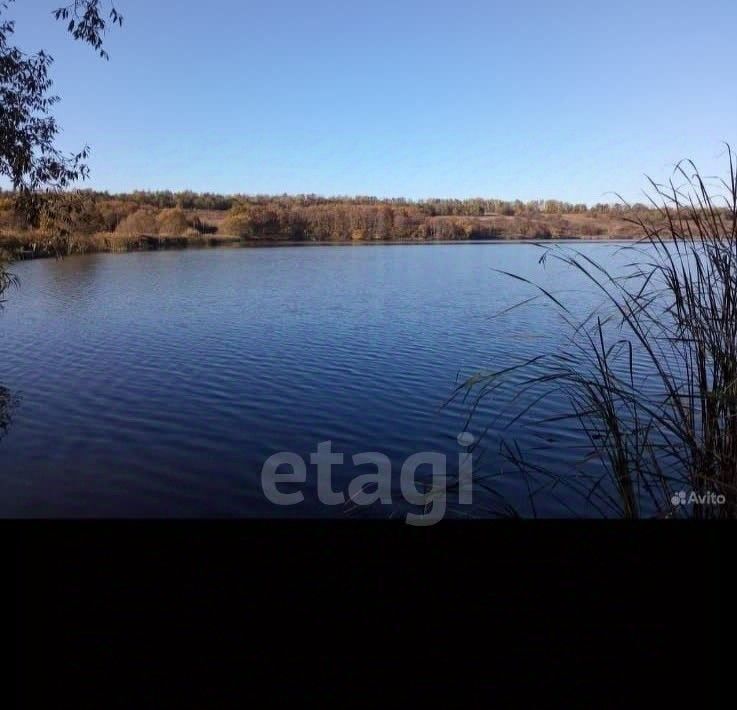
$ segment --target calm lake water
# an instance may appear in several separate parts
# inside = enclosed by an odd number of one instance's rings
[[[231,248],[87,256],[19,263],[12,267],[22,286],[10,292],[0,319],[0,382],[16,401],[8,431],[0,443],[0,516],[277,516],[390,515],[402,510],[398,476],[402,462],[412,453],[436,450],[456,462],[470,402],[442,406],[460,380],[474,372],[512,364],[562,342],[566,332],[554,309],[541,303],[493,319],[492,315],[533,294],[527,285],[493,271],[501,268],[536,280],[545,287],[564,291],[582,309],[595,302],[578,277],[557,265],[539,266],[540,249],[531,244],[454,244]],[[287,508],[272,505],[263,494],[260,479],[263,462],[276,451],[293,451],[308,460],[319,442],[328,441],[348,462],[333,469],[333,489],[344,490],[357,471],[349,462],[353,454],[377,450],[391,459],[396,506],[354,511],[347,505],[326,507],[315,501],[315,469],[308,464],[303,503]],[[478,470],[493,481],[494,495],[478,491],[474,515],[492,514],[498,495],[524,509],[528,487],[497,451],[502,424],[511,409],[508,394],[485,399],[468,426],[476,436],[490,427],[478,450]],[[569,422],[543,428],[523,419],[504,433],[538,461],[564,471],[575,466],[582,440]],[[579,244],[580,249],[603,260],[618,247],[611,244]],[[566,515],[565,504],[550,499],[538,513]],[[552,399],[546,404],[551,414],[565,405]]]

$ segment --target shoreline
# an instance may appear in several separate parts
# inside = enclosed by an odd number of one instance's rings
[[[292,240],[248,239],[225,235],[201,237],[154,237],[143,235],[137,239],[117,247],[88,243],[76,243],[65,253],[55,253],[51,250],[11,249],[0,242],[0,252],[4,249],[10,262],[30,261],[40,259],[100,254],[120,254],[141,252],[174,251],[193,249],[234,248],[311,247],[342,247],[429,245],[499,245],[560,243],[575,244],[635,243],[640,237],[618,235],[569,237],[529,237],[521,236],[486,239],[399,239],[373,240]]]

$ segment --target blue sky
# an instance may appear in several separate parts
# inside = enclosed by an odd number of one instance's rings
[[[644,173],[666,178],[675,160],[692,156],[708,173],[720,170],[723,139],[737,143],[737,95],[733,66],[737,4],[732,0],[623,0],[605,3],[561,0],[555,2],[375,1],[364,3],[226,0],[163,2],[116,0],[125,26],[108,34],[109,63],[96,58],[90,48],[74,43],[49,14],[62,0],[18,0],[9,12],[17,21],[16,39],[26,50],[48,49],[54,57],[55,90],[63,97],[55,112],[64,130],[60,143],[71,151],[88,142],[92,148],[90,187],[109,190],[160,189],[260,193],[368,194],[416,198],[480,196],[514,199],[556,198],[583,202],[612,201],[611,190],[636,199],[645,183]]]

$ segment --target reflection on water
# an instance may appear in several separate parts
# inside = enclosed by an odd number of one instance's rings
[[[18,403],[18,399],[13,397],[8,389],[0,385],[0,442],[7,432],[11,422],[11,415],[14,408]]]

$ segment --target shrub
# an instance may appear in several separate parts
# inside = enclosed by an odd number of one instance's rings
[[[157,224],[153,211],[142,209],[132,213],[123,219],[118,225],[115,231],[118,234],[129,236],[138,236],[148,234],[157,234]]]
[[[190,226],[184,210],[177,208],[170,208],[162,210],[157,216],[156,221],[159,235],[176,236],[183,236]]]
[[[41,231],[53,237],[87,236],[104,229],[105,225],[103,217],[95,198],[85,191],[51,194],[45,197],[40,213],[39,227]]]
[[[23,230],[28,228],[28,223],[24,216],[15,210],[14,206],[12,204],[7,207],[0,208],[0,229],[4,230],[13,231]]]
[[[236,236],[243,238],[250,237],[254,235],[253,225],[247,213],[245,212],[231,212],[221,224],[218,230],[220,234]]]

